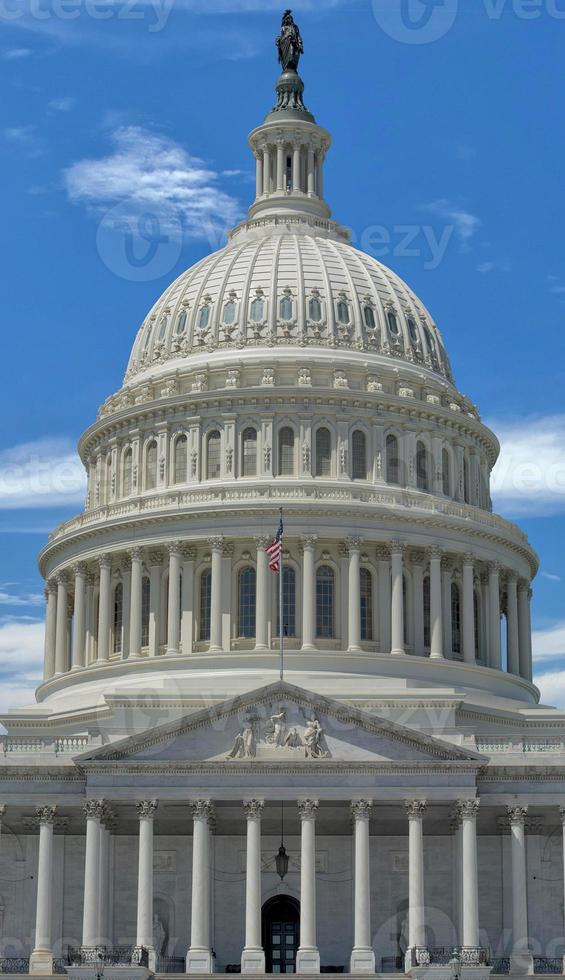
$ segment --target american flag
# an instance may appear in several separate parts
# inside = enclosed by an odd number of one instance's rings
[[[269,556],[269,566],[270,570],[277,573],[280,572],[283,543],[283,526],[282,513],[274,541],[272,543],[266,550],[266,552]]]

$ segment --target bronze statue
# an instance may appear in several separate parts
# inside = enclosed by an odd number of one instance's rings
[[[286,10],[282,19],[281,32],[275,43],[278,49],[279,61],[284,72],[297,70],[301,55],[304,51],[303,43],[299,28],[293,18],[291,10]]]

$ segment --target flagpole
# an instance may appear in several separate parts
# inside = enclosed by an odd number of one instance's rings
[[[283,681],[284,677],[284,634],[283,611],[283,579],[284,569],[283,546],[283,535],[281,535],[281,548],[280,559],[279,582],[279,621],[280,643],[280,680]],[[281,527],[282,523],[283,512],[281,507],[280,513]]]

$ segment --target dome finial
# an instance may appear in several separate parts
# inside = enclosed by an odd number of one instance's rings
[[[301,56],[304,52],[304,48],[302,39],[298,25],[294,21],[291,10],[287,9],[283,15],[281,26],[281,32],[276,41],[279,59],[283,72],[292,71],[296,73]]]

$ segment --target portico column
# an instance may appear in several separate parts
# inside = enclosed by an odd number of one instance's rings
[[[346,542],[349,556],[348,581],[348,652],[359,652],[361,648],[360,569],[361,538],[355,537],[349,537]]]
[[[507,580],[507,671],[519,677],[520,673],[519,642],[518,613],[517,579],[516,575],[510,573]]]
[[[142,572],[143,550],[139,548],[134,548],[129,553],[131,561],[130,610],[130,628],[129,632],[130,640],[129,659],[137,659],[141,657],[142,641]]]
[[[162,553],[157,551],[150,554],[149,558],[150,572],[150,599],[149,622],[149,656],[153,657],[157,656],[159,651],[161,614],[160,609],[161,580],[163,563],[163,557]]]
[[[39,825],[39,843],[36,916],[35,945],[30,960],[30,975],[51,975],[53,973],[52,924],[53,864],[53,847],[54,825],[56,810],[55,805],[36,808],[36,819]]]
[[[498,563],[494,562],[489,565],[489,640],[488,665],[493,668],[500,670],[502,665],[501,658],[501,634],[500,611],[500,567]]]
[[[404,618],[405,614],[404,605],[403,555],[404,551],[404,544],[394,539],[391,543],[391,574],[392,584],[391,607],[391,655],[401,655],[405,654],[404,629]]]
[[[285,190],[285,182],[284,177],[285,173],[284,160],[284,144],[281,139],[277,143],[277,152],[276,156],[277,162],[276,185],[278,193]]]
[[[269,605],[268,598],[269,571],[268,562],[268,556],[265,550],[272,541],[268,536],[256,536],[255,541],[257,551],[256,578],[256,640],[255,649],[260,652],[268,649],[268,637],[267,632],[268,610]]]
[[[453,651],[451,594],[453,567],[452,561],[444,557],[442,560],[442,603],[443,625],[444,654],[448,659],[452,659]]]
[[[423,829],[423,819],[426,807],[425,801],[410,801],[405,804],[409,822],[409,878],[408,923],[409,927],[408,946],[406,954],[406,970],[409,970],[412,965],[416,965],[416,949],[425,945],[424,868]]]
[[[263,151],[263,194],[266,195],[270,193],[270,155],[269,150],[266,146]]]
[[[56,637],[57,615],[57,596],[58,588],[56,582],[49,580],[45,588],[46,608],[45,639],[44,656],[44,679],[47,680],[54,676],[56,666]]]
[[[209,801],[198,800],[192,804],[193,818],[193,860],[191,922],[191,944],[187,955],[186,970],[187,974],[210,974],[214,972],[214,965],[210,939],[210,827],[214,817],[213,804]]]
[[[137,895],[137,921],[136,946],[148,949],[149,953],[149,968],[155,971],[156,963],[156,952],[154,947],[153,924],[153,862],[154,840],[154,817],[157,806],[157,800],[138,802],[137,809],[139,820],[138,888]]]
[[[474,600],[474,556],[469,553],[464,555],[463,564],[463,584],[462,607],[463,659],[465,663],[474,664],[476,659],[475,623]]]
[[[194,563],[196,555],[195,547],[184,546],[182,550],[183,563],[182,570],[182,606],[181,629],[181,645],[183,654],[188,655],[193,652],[194,616]]]
[[[424,656],[425,649],[424,640],[424,607],[423,602],[424,580],[424,572],[423,555],[414,552],[411,556],[411,561],[413,593],[414,648],[414,654],[417,656]]]
[[[85,805],[84,809],[86,816],[86,838],[85,861],[83,919],[83,947],[91,948],[99,944],[98,928],[99,930],[100,855],[101,820],[104,814],[105,805],[103,800],[88,800]]]
[[[263,159],[259,152],[256,156],[256,197],[258,198],[262,196],[263,192]]]
[[[181,597],[180,593],[181,587],[181,542],[174,542],[168,546],[169,556],[168,610],[167,655],[178,655],[180,651],[180,603]]]
[[[378,604],[379,622],[379,640],[380,652],[389,654],[391,650],[391,579],[390,554],[387,546],[381,545],[376,548],[376,556],[378,563],[378,590],[379,600]]]
[[[55,671],[57,675],[65,673],[68,667],[68,582],[65,573],[57,575],[57,603],[56,626],[55,667]]]
[[[104,808],[100,829],[99,860],[99,885],[98,908],[98,926],[97,930],[98,940],[103,945],[110,944],[110,921],[109,912],[110,890],[110,853],[111,829],[114,825],[114,815],[109,809]]]
[[[461,819],[462,861],[462,872],[463,876],[462,887],[463,908],[462,913],[462,945],[469,948],[478,948],[479,942],[478,868],[477,853],[476,819],[479,808],[479,799],[474,799],[460,802],[458,807]]]
[[[293,191],[301,191],[301,145],[295,145],[293,153]]]
[[[518,586],[518,611],[519,633],[519,657],[520,675],[524,678],[531,681],[532,677],[531,621],[530,620],[530,591],[528,583],[524,580],[521,580]]]
[[[85,666],[86,617],[86,579],[87,571],[85,563],[79,563],[74,566],[74,616],[72,640],[72,669],[76,670]]]
[[[528,927],[525,822],[528,810],[528,806],[516,806],[507,808],[510,825],[511,841],[512,881],[512,948],[510,973],[533,975],[533,959],[529,950]]]
[[[355,848],[355,877],[354,945],[349,969],[352,974],[375,974],[375,956],[372,944],[371,933],[370,884],[370,843],[369,824],[372,801],[360,800],[352,803],[351,807],[354,824]]]
[[[109,660],[109,649],[111,610],[111,585],[112,563],[110,556],[104,555],[99,559],[100,573],[99,609],[98,630],[98,654],[97,658],[98,662],[104,662]]]
[[[315,157],[313,148],[309,146],[308,151],[307,174],[307,185],[308,195],[312,198],[315,194]]]
[[[301,820],[301,862],[300,885],[300,946],[297,954],[296,973],[320,973],[320,957],[316,937],[316,865],[315,822],[319,802],[311,800],[298,801],[298,807]]]
[[[315,546],[317,539],[316,535],[302,536],[303,558],[303,616],[302,639],[302,651],[315,650],[315,626],[316,618],[315,589]]]
[[[245,947],[242,954],[241,973],[265,973],[265,956],[262,943],[261,856],[261,820],[264,802],[256,800],[251,800],[243,803],[247,818],[246,893],[246,910]]]
[[[442,592],[441,564],[443,551],[438,547],[432,547],[430,551],[430,602],[431,634],[430,659],[444,659],[443,650]]]
[[[222,560],[224,545],[223,535],[207,539],[212,550],[211,565],[211,603],[210,626],[210,637],[209,652],[221,652],[222,648]]]

